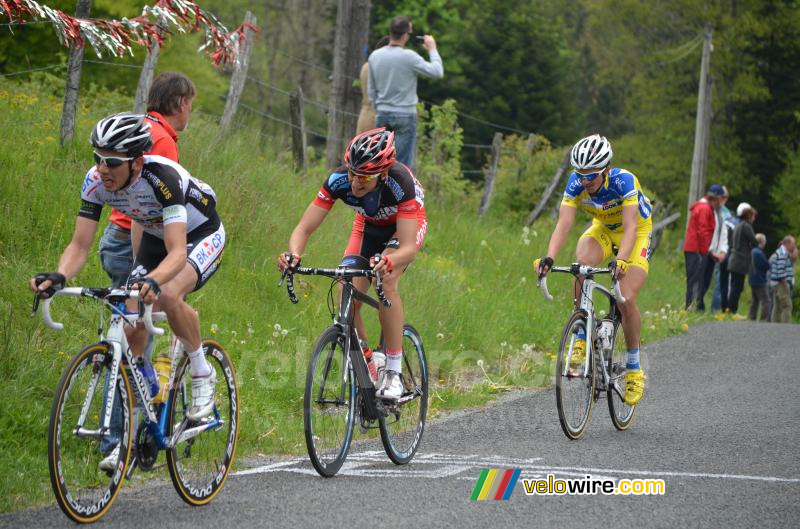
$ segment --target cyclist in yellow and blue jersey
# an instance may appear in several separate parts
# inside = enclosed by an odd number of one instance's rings
[[[568,180],[560,207],[558,221],[550,240],[546,257],[536,260],[534,266],[540,277],[545,276],[553,265],[553,261],[564,244],[577,216],[578,207],[593,216],[592,225],[580,237],[576,250],[577,262],[594,267],[611,258],[616,261],[615,274],[626,302],[619,305],[627,349],[625,401],[632,406],[643,397],[645,375],[639,363],[639,348],[641,321],[636,299],[647,278],[649,267],[652,224],[652,210],[650,202],[643,192],[637,178],[625,169],[611,167],[612,149],[606,137],[595,134],[579,140],[571,150],[571,162],[575,170]],[[586,337],[584,331],[578,334],[571,363],[583,364]],[[615,246],[618,253],[612,254]]]

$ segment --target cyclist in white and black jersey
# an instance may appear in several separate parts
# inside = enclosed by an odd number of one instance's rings
[[[132,237],[135,259],[129,285],[139,285],[141,298],[147,303],[158,302],[158,307],[166,312],[171,328],[189,353],[192,378],[192,401],[187,417],[194,420],[208,415],[213,409],[216,373],[206,361],[201,345],[199,317],[184,299],[187,294],[200,288],[218,268],[225,243],[225,231],[216,212],[216,196],[209,186],[192,176],[180,165],[164,157],[143,155],[151,146],[150,126],[142,114],[119,113],[98,122],[91,135],[96,165],[87,172],[82,189],[82,202],[72,239],[61,257],[57,272],[41,274],[31,280],[31,287],[46,296],[64,285],[66,281],[79,273],[86,261],[95,236],[103,205],[107,204],[133,218]],[[142,356],[147,332],[139,326],[127,333],[130,346],[136,356]]]

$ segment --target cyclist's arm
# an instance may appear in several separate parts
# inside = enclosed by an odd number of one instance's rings
[[[418,227],[418,220],[415,218],[408,218],[398,217],[396,224],[396,235],[399,242],[399,248],[391,254],[392,267],[402,270],[415,260],[417,252],[416,240]]]
[[[140,247],[143,234],[143,229],[141,225],[135,220],[131,219],[131,238],[132,254],[135,259],[138,254],[138,251]]]
[[[635,244],[638,224],[638,205],[632,204],[622,206],[622,220],[623,234],[617,254],[617,258],[622,260],[629,261]]]
[[[312,203],[308,206],[301,219],[293,231],[290,238],[289,245],[289,252],[297,256],[302,256],[309,238],[325,219],[330,210],[316,205]]]
[[[167,255],[156,268],[147,275],[155,280],[162,285],[175,277],[186,266],[187,258],[187,236],[186,232],[187,224],[184,222],[172,222],[164,225],[164,243],[167,251]]]
[[[64,275],[68,280],[78,274],[85,264],[90,250],[95,237],[98,224],[96,220],[91,219],[81,216],[77,217],[73,236],[71,241],[64,251],[60,259],[58,267],[58,272]]]
[[[560,207],[557,224],[551,236],[548,247],[547,256],[555,260],[558,253],[565,243],[576,218],[577,214],[577,208],[573,206],[562,203]]]

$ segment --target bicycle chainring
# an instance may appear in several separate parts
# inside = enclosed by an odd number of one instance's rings
[[[159,449],[155,438],[150,431],[145,420],[139,426],[136,438],[136,455],[138,466],[143,470],[148,471],[152,470],[157,460]]]

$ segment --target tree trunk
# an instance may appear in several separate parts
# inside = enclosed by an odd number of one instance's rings
[[[334,50],[333,78],[329,103],[326,161],[329,167],[335,167],[341,159],[347,143],[356,131],[361,92],[352,82],[359,77],[360,68],[363,62],[363,49],[367,44],[371,6],[371,0],[339,0],[338,4]]]
[[[66,144],[72,140],[74,129],[81,74],[82,62],[84,50],[83,45],[77,45],[71,49],[65,91],[60,130],[60,141],[62,145]],[[78,0],[76,6],[75,17],[84,19],[89,17],[91,6],[91,0]]]
[[[230,83],[228,95],[222,117],[220,123],[220,135],[224,135],[231,124],[237,109],[239,100],[245,84],[247,77],[251,50],[254,38],[254,32],[250,27],[244,26],[245,39],[240,48],[238,57]],[[257,23],[256,17],[249,11],[245,15],[244,21],[255,27]]]
[[[151,47],[145,59],[138,83],[135,98],[134,113],[141,114],[147,110],[147,100],[152,82],[155,68],[157,64],[160,48],[157,38],[154,36],[151,40]]]

